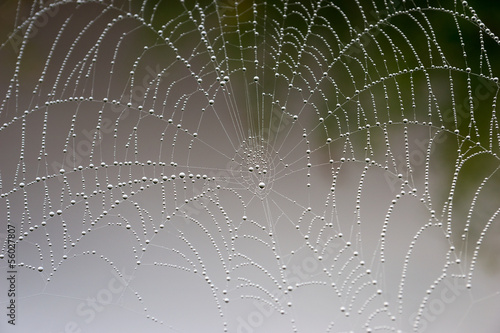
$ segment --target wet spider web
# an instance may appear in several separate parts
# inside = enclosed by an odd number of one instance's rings
[[[496,267],[491,253],[498,249],[499,122],[497,117],[499,37],[485,25],[466,1],[221,1],[7,1],[3,11],[9,26],[0,49],[2,65],[0,141],[2,145],[0,210],[2,223],[16,226],[20,303],[42,332],[108,331],[120,321],[120,331],[138,330],[184,332],[345,332],[467,330],[452,316],[474,316],[483,305],[498,304],[498,292],[481,272],[482,267]],[[47,319],[56,308],[61,317],[56,321]],[[28,330],[30,323],[20,315],[19,324]],[[4,260],[8,240],[1,247]]]

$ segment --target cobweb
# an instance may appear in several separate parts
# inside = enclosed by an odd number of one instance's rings
[[[498,272],[500,132],[497,114],[499,37],[484,24],[467,1],[367,0],[345,1],[196,1],[180,0],[10,1],[2,5],[1,85],[1,175],[2,267],[7,268],[7,223],[16,229],[18,313],[15,328],[2,319],[2,327],[25,332],[349,332],[498,331],[498,319],[486,314],[499,306]]]

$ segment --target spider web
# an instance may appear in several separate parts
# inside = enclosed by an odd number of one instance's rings
[[[7,1],[3,6],[2,63],[0,140],[2,147],[1,175],[2,267],[7,267],[7,224],[15,227],[18,276],[18,326],[25,331],[56,332],[160,331],[165,332],[376,332],[470,331],[487,308],[499,305],[499,290],[494,274],[498,269],[498,221],[500,129],[497,114],[499,37],[484,24],[467,1],[231,1],[80,1]],[[495,330],[495,317],[480,326],[486,332]]]

